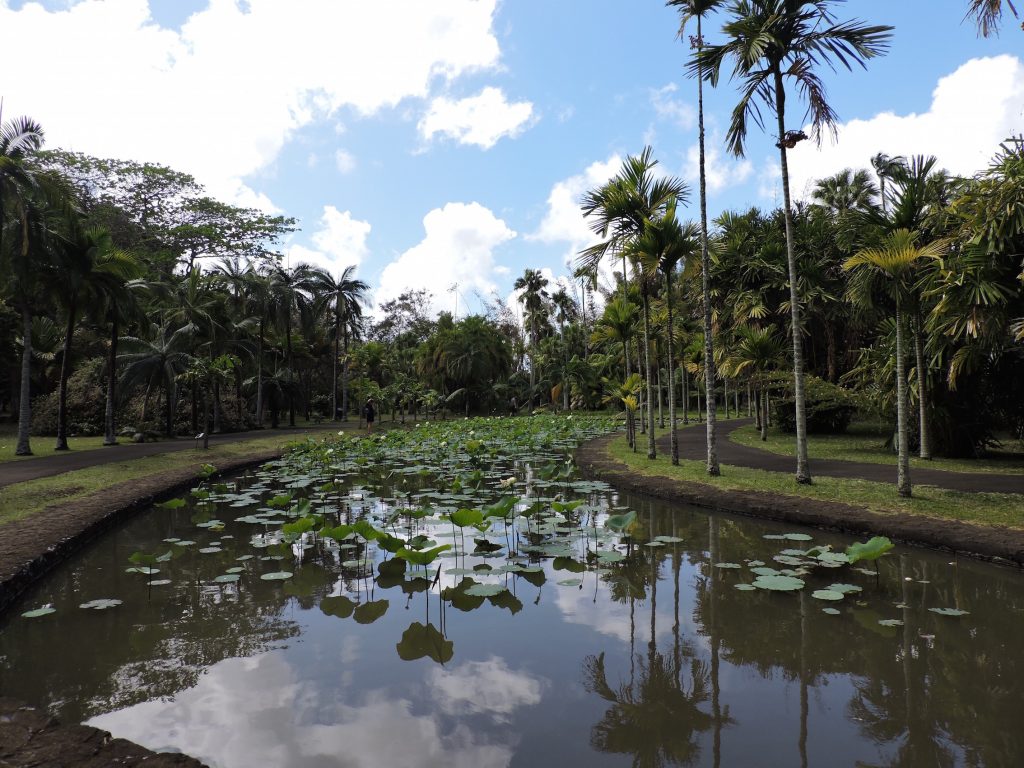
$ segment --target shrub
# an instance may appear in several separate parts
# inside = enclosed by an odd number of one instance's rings
[[[821,434],[838,434],[844,432],[861,405],[857,396],[854,392],[816,377],[808,375],[805,379],[805,401],[808,433]],[[780,389],[776,393],[771,403],[774,422],[783,432],[795,433],[795,402],[792,391],[792,379],[786,376],[786,381],[779,380]]]
[[[68,435],[103,435],[106,393],[104,386],[105,361],[98,357],[81,361],[69,377],[67,397]],[[53,435],[57,433],[59,391],[55,391],[35,398],[32,402],[32,433],[36,435]]]

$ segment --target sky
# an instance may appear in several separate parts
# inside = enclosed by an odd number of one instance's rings
[[[571,273],[566,264],[594,239],[578,207],[581,194],[613,176],[624,158],[650,145],[662,171],[686,179],[692,192],[682,216],[698,218],[696,84],[683,70],[690,49],[677,38],[678,12],[654,0],[0,0],[0,86],[5,118],[28,114],[44,126],[48,145],[95,155],[161,163],[194,175],[214,197],[298,218],[301,229],[279,247],[290,265],[306,261],[337,273],[354,263],[378,305],[411,288],[430,290],[434,310],[480,311],[484,297],[509,298],[513,282],[527,268],[542,269],[552,280]],[[1010,18],[998,38],[980,39],[964,16],[967,0],[855,0],[835,4],[838,17],[895,26],[890,52],[862,69],[822,73],[840,122],[837,141],[804,142],[789,154],[794,195],[806,196],[816,180],[847,167],[868,167],[872,154],[933,154],[952,173],[968,175],[985,168],[1003,138],[1024,131],[1024,31]],[[775,136],[753,128],[744,159],[729,156],[723,139],[737,91],[725,78],[706,93],[709,212],[778,205],[781,193]],[[721,17],[711,17],[704,30],[707,42],[721,42]],[[790,100],[788,127],[800,128],[805,105]]]

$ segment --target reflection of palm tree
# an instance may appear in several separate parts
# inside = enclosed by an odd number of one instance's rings
[[[675,663],[660,652],[652,651],[645,658],[639,657],[639,672],[637,682],[614,689],[608,683],[603,654],[588,657],[584,663],[584,685],[587,690],[600,696],[612,705],[592,730],[591,745],[601,752],[633,755],[632,766],[692,765],[699,756],[699,747],[693,736],[710,728],[712,718],[698,707],[708,699],[707,681],[704,667],[694,660],[691,666],[691,685],[689,690],[683,690]]]

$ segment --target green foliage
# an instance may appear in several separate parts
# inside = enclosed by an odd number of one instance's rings
[[[889,538],[882,536],[876,536],[866,542],[853,544],[848,547],[845,553],[851,565],[862,560],[867,561],[871,561],[876,560],[895,547],[893,543]]]
[[[807,416],[807,428],[809,433],[838,434],[844,432],[863,403],[861,398],[852,391],[813,376],[805,376],[805,404]],[[772,411],[775,424],[783,431],[791,433],[796,432],[795,415],[795,402],[791,393],[791,388],[787,387],[782,395],[771,400]]]

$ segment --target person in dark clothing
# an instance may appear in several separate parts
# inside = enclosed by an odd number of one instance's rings
[[[376,414],[374,402],[373,402],[372,398],[367,400],[364,409],[364,413],[367,424],[368,433],[372,433]]]

